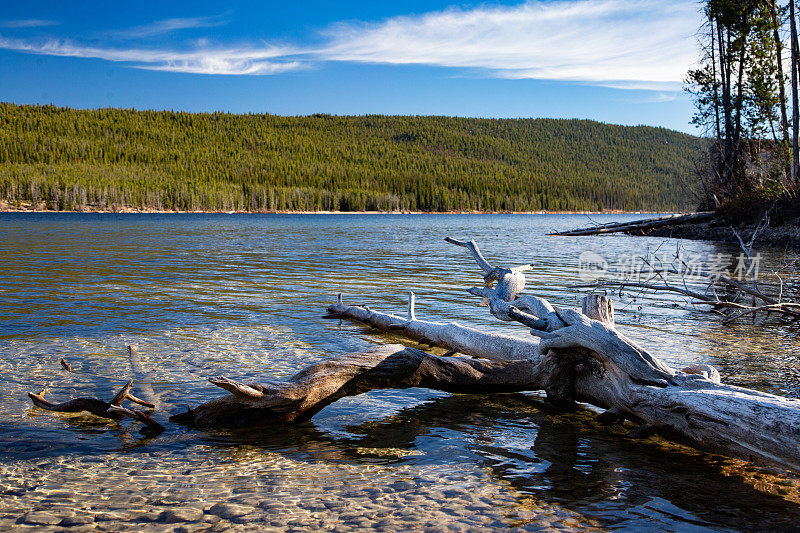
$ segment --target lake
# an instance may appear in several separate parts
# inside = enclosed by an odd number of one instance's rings
[[[761,468],[658,440],[624,439],[625,428],[597,426],[591,411],[563,412],[544,404],[540,394],[452,395],[421,389],[376,391],[332,404],[306,423],[264,431],[206,431],[169,424],[161,436],[144,436],[131,421],[116,423],[84,415],[62,415],[33,408],[25,393],[44,390],[52,402],[85,395],[108,400],[127,379],[134,379],[134,394],[156,398],[158,420],[226,393],[205,381],[216,374],[246,381],[285,379],[307,365],[327,357],[401,340],[357,324],[320,319],[336,296],[383,311],[404,313],[408,290],[417,293],[417,318],[455,321],[525,336],[525,327],[497,322],[465,289],[483,282],[466,250],[444,243],[444,237],[475,238],[491,263],[509,266],[532,262],[526,290],[563,306],[579,306],[580,257],[589,252],[619,266],[652,253],[672,254],[680,244],[676,240],[625,236],[547,237],[545,233],[601,222],[643,218],[633,215],[301,215],[0,213],[0,528],[75,525],[104,531],[184,528],[188,530],[273,529],[484,530],[488,528],[552,529],[775,530],[795,529],[800,521],[797,480]],[[717,316],[672,295],[614,295],[619,329],[676,368],[694,362],[716,365],[725,381],[791,397],[800,396],[798,327],[749,319],[725,327]],[[707,262],[739,251],[721,243],[682,242],[682,253]],[[761,272],[767,277],[798,257],[762,249]],[[72,374],[60,369],[61,357],[72,363]],[[130,359],[126,346],[134,347],[139,358]]]

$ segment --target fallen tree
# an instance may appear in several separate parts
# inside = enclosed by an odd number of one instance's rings
[[[690,298],[694,304],[705,305],[724,316],[723,324],[729,324],[743,317],[757,313],[774,314],[793,321],[800,320],[800,303],[797,299],[797,290],[790,288],[776,271],[771,272],[779,283],[758,282],[758,268],[752,254],[753,245],[758,233],[754,233],[748,244],[744,242],[732,227],[741,247],[740,265],[737,269],[741,279],[733,279],[734,274],[726,275],[727,271],[704,271],[696,265],[690,265],[682,255],[680,242],[669,264],[660,257],[640,258],[646,268],[633,273],[632,277],[621,276],[621,272],[607,271],[594,282],[568,285],[569,288],[590,288],[594,290],[617,290],[620,295],[625,291],[636,291],[669,292]],[[643,279],[642,274],[648,274]]]
[[[551,236],[582,236],[647,230],[669,226],[697,222],[711,219],[715,217],[715,212],[699,212],[695,213],[678,214],[649,219],[639,220],[628,222],[618,222],[594,225],[594,226],[559,232],[548,234]]]
[[[525,284],[524,272],[529,266],[513,268],[494,267],[485,260],[474,241],[447,241],[468,248],[484,273],[484,286],[468,289],[471,294],[484,298],[495,318],[525,324],[535,338],[526,339],[486,332],[457,324],[419,320],[415,315],[413,293],[405,316],[381,313],[364,306],[345,305],[341,298],[329,308],[327,318],[352,319],[427,345],[448,349],[444,357],[399,345],[388,345],[368,352],[329,358],[305,369],[285,382],[240,383],[220,376],[209,381],[231,393],[170,417],[171,421],[208,427],[290,423],[305,420],[336,400],[376,389],[422,387],[457,393],[479,393],[545,390],[549,401],[559,403],[586,402],[607,410],[599,416],[606,422],[634,421],[638,426],[630,436],[644,436],[657,432],[689,442],[698,448],[800,471],[800,401],[720,383],[719,373],[709,365],[691,365],[677,372],[638,346],[615,328],[612,301],[596,294],[584,299],[582,312],[555,307],[543,298],[520,294]],[[452,357],[457,352],[471,357]]]

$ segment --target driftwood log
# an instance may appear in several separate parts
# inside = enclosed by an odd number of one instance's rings
[[[148,412],[132,408],[123,407],[121,402],[128,400],[152,410],[156,408],[157,399],[149,382],[142,382],[142,388],[148,401],[137,397],[130,393],[133,386],[133,380],[129,380],[115,396],[108,402],[96,398],[84,397],[72,399],[61,403],[52,403],[44,398],[46,389],[38,393],[27,393],[34,406],[48,411],[64,413],[79,413],[86,412],[95,416],[112,420],[121,420],[125,418],[130,418],[144,424],[141,432],[151,434],[158,434],[164,431],[164,427],[151,416],[152,411]],[[139,358],[132,346],[126,346],[131,366],[137,374],[143,374]],[[72,366],[67,360],[63,358],[59,361],[62,369],[70,373],[74,372]]]
[[[74,413],[87,412],[99,417],[114,420],[120,420],[124,418],[131,418],[145,425],[144,429],[153,432],[160,432],[164,430],[163,426],[153,419],[148,412],[121,406],[125,399],[153,410],[155,405],[139,398],[129,393],[133,385],[133,380],[127,382],[117,394],[109,401],[86,397],[72,399],[61,403],[52,403],[44,398],[45,390],[37,394],[28,392],[29,397],[35,406],[45,410],[63,413]],[[66,369],[64,358],[60,361]],[[70,367],[67,371],[72,371]]]
[[[584,299],[582,311],[559,308],[536,296],[520,295],[525,285],[524,271],[530,266],[511,268],[494,267],[486,261],[474,241],[447,241],[468,249],[484,273],[484,285],[467,291],[484,299],[495,318],[527,325],[533,337],[527,339],[482,331],[462,325],[421,320],[415,316],[413,292],[405,316],[381,313],[364,306],[347,306],[340,297],[325,317],[350,319],[429,345],[449,350],[444,357],[400,345],[387,345],[372,351],[329,358],[305,369],[285,382],[241,384],[220,376],[209,381],[231,393],[172,417],[172,421],[203,426],[282,424],[305,420],[338,399],[376,389],[422,387],[456,393],[488,393],[545,390],[548,400],[559,403],[585,402],[607,410],[599,416],[605,422],[634,421],[638,426],[630,436],[644,436],[657,432],[700,448],[800,472],[800,401],[721,383],[718,371],[709,365],[692,365],[677,371],[657,359],[615,329],[612,301],[596,294]]]
[[[697,222],[710,219],[715,216],[715,212],[699,212],[692,213],[672,215],[664,217],[626,222],[620,222],[601,224],[589,227],[548,234],[552,236],[582,236],[625,232],[657,228],[667,226],[692,222]]]

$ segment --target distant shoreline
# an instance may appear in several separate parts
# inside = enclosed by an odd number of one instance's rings
[[[310,215],[427,215],[512,214],[528,215],[539,214],[578,214],[597,215],[602,214],[633,215],[644,215],[665,213],[668,211],[628,211],[618,210],[596,211],[547,211],[543,210],[535,211],[292,211],[288,210],[258,211],[236,210],[231,211],[199,210],[192,211],[172,210],[138,209],[133,208],[105,209],[60,210],[42,209],[35,209],[29,206],[13,207],[0,200],[0,213],[87,213],[110,214],[261,214]]]
[[[616,210],[594,211],[549,211],[545,210],[529,211],[477,211],[473,210],[453,211],[407,211],[403,210],[395,211],[326,211],[290,210],[269,210],[259,211],[237,210],[230,211],[220,210],[159,210],[147,208],[142,209],[125,206],[112,209],[102,209],[92,206],[78,210],[63,210],[43,209],[41,203],[35,207],[28,203],[22,203],[18,208],[0,199],[0,212],[57,213],[86,213],[131,214],[318,214],[322,215],[327,214],[357,215],[364,214],[394,214],[399,215],[416,214],[639,214],[646,215],[678,212],[680,211],[632,211]]]

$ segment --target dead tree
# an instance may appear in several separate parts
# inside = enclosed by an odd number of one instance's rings
[[[680,242],[670,264],[657,264],[646,257],[640,258],[648,269],[633,274],[648,274],[646,279],[633,278],[627,279],[621,278],[619,272],[610,271],[596,281],[570,285],[569,288],[601,290],[618,289],[620,293],[631,290],[674,293],[690,298],[694,304],[703,305],[725,316],[722,324],[729,324],[743,317],[757,313],[774,314],[796,321],[800,319],[800,302],[795,298],[786,299],[783,280],[776,271],[772,273],[780,282],[771,286],[772,296],[760,288],[752,252],[754,243],[760,232],[769,225],[770,209],[761,220],[746,244],[737,231],[731,226],[731,230],[739,242],[742,251],[740,262],[746,260],[744,277],[738,280],[721,272],[704,272],[687,264],[682,256]],[[699,280],[703,282],[704,288],[690,288]],[[751,303],[745,303],[743,296],[748,296]]]
[[[436,346],[471,357],[439,356],[399,345],[388,345],[369,352],[333,357],[306,368],[285,382],[241,384],[220,376],[209,381],[231,393],[172,417],[172,421],[203,426],[275,425],[305,420],[336,400],[376,389],[422,387],[456,393],[487,393],[544,390],[549,400],[557,403],[586,402],[607,410],[600,416],[607,422],[630,420],[639,425],[632,436],[642,436],[657,432],[686,441],[698,448],[800,471],[800,401],[720,383],[719,373],[709,365],[692,365],[677,372],[638,346],[615,328],[611,300],[597,294],[584,299],[582,312],[555,307],[543,298],[520,294],[526,281],[522,272],[529,267],[505,268],[489,265],[474,242],[447,241],[468,248],[484,273],[484,286],[469,289],[470,293],[485,299],[492,314],[500,320],[518,322],[528,326],[533,337],[526,339],[485,332],[457,324],[420,320],[415,316],[413,293],[405,316],[381,313],[364,306],[348,306],[340,299],[328,309],[328,316],[358,321],[430,346]]]
[[[714,218],[715,212],[696,212],[649,219],[626,222],[617,222],[595,225],[590,227],[552,233],[548,235],[552,236],[581,236],[649,230],[666,226],[679,225],[698,222]]]

